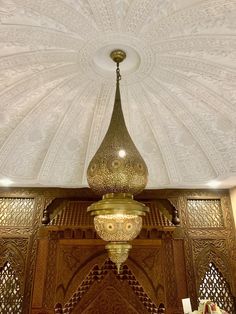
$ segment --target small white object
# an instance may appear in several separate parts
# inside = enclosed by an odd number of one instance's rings
[[[182,299],[182,302],[184,314],[190,314],[192,313],[192,309],[191,305],[190,298],[184,298],[186,299]]]
[[[126,151],[122,149],[121,150],[120,149],[118,153],[119,157],[124,158],[126,155]]]

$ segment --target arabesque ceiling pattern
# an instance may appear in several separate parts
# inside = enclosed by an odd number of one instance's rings
[[[150,175],[148,187],[185,187],[204,186],[210,180],[217,178],[229,179],[236,174],[236,4],[234,0],[58,0],[0,0],[0,178],[9,178],[18,186],[36,186],[40,185],[74,187],[87,186],[86,175],[87,165],[100,144],[108,126],[114,100],[115,76],[114,65],[108,56],[112,48],[123,48],[129,55],[121,66],[122,75],[121,92],[123,109],[128,129],[135,143],[148,166]]]

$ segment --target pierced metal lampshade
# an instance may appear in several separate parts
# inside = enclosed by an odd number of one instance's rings
[[[142,219],[140,216],[144,215],[149,209],[143,204],[133,200],[133,195],[142,191],[145,187],[147,183],[148,173],[147,167],[131,138],[126,127],[122,110],[119,85],[120,77],[119,63],[123,61],[126,56],[124,52],[120,50],[116,50],[111,53],[111,58],[117,63],[117,77],[115,101],[112,116],[108,130],[98,150],[92,159],[87,170],[87,177],[88,183],[91,189],[98,194],[103,196],[102,200],[92,204],[88,209],[91,214],[95,216],[94,220],[95,228],[99,236],[106,241],[110,242],[106,247],[109,253],[109,257],[117,266],[119,271],[121,265],[127,258],[131,245],[127,242],[134,239],[140,233],[142,226]]]

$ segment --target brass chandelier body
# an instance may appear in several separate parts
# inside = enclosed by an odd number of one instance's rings
[[[146,164],[138,151],[129,134],[126,126],[122,110],[119,83],[121,78],[119,64],[125,59],[126,55],[124,51],[120,50],[114,50],[110,56],[117,65],[116,74],[116,90],[114,107],[109,127],[105,136],[101,144],[96,153],[90,162],[87,171],[87,177],[88,183],[91,189],[98,194],[103,196],[101,200],[93,204],[87,209],[94,217],[95,230],[102,239],[109,242],[106,246],[110,259],[116,264],[119,272],[121,264],[127,259],[129,251],[132,246],[128,242],[134,239],[140,233],[142,226],[142,217],[149,209],[143,204],[133,200],[133,195],[142,191],[147,184],[148,172]]]

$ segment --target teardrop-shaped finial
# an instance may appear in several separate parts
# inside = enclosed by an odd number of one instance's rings
[[[132,247],[133,246],[125,242],[111,242],[105,246],[108,251],[108,254],[111,261],[116,264],[118,274],[120,274],[121,269],[121,265],[127,260],[129,252]]]

